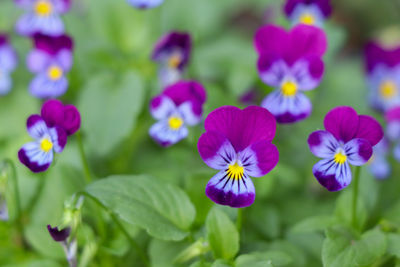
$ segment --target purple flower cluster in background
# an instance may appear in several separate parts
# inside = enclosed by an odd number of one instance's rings
[[[330,0],[287,0],[284,6],[284,11],[286,15],[289,19],[293,25],[300,23],[308,25],[312,25],[322,27],[325,20],[331,15],[332,11]]]
[[[145,9],[154,8],[160,5],[165,1],[163,0],[127,0],[128,3],[134,7],[141,9]]]
[[[72,105],[63,105],[62,101],[54,100],[49,100],[43,104],[40,115],[36,114],[30,116],[27,121],[27,130],[30,136],[36,140],[26,144],[19,150],[18,154],[19,160],[33,172],[41,172],[47,170],[51,164],[54,158],[54,153],[61,153],[63,150],[67,142],[67,137],[74,134],[80,127],[81,121],[80,114],[76,107]]]
[[[13,84],[11,77],[11,73],[15,70],[18,62],[17,55],[14,49],[8,41],[7,35],[0,33],[0,95],[4,95],[8,93],[11,89]]]
[[[256,50],[259,56],[257,65],[260,78],[266,84],[275,88],[262,102],[261,106],[269,110],[275,117],[278,123],[292,123],[307,118],[310,114],[312,109],[312,105],[310,101],[302,92],[312,90],[318,86],[323,76],[324,70],[324,63],[322,59],[327,47],[327,42],[325,34],[322,30],[313,26],[303,25],[295,26],[289,33],[282,28],[274,25],[268,25],[260,28],[256,33],[254,42]]]

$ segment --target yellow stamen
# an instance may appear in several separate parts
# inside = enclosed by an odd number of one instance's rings
[[[396,84],[392,81],[388,80],[389,81],[384,81],[380,86],[379,91],[381,96],[386,99],[389,99],[397,95],[397,88]]]
[[[241,179],[242,179],[244,174],[244,170],[243,166],[238,165],[238,164],[236,161],[235,164],[229,166],[227,170],[227,174],[230,179],[236,179],[234,180]]]
[[[169,118],[168,122],[169,126],[172,130],[176,130],[180,129],[183,124],[183,120],[179,117],[177,117],[173,116]]]
[[[52,12],[53,7],[51,3],[49,1],[45,0],[40,0],[36,2],[35,7],[35,13],[40,16],[49,16]]]
[[[285,96],[294,96],[297,92],[297,84],[295,82],[289,81],[287,81],[283,83],[281,87],[282,94]]]
[[[47,73],[49,78],[54,81],[58,80],[62,77],[63,73],[63,71],[60,67],[56,66],[51,66],[48,70],[48,72]]]
[[[340,151],[334,155],[334,162],[340,164],[344,164],[346,161],[347,160],[347,156]]]
[[[40,143],[40,147],[43,151],[47,153],[48,152],[53,148],[53,143],[47,138],[43,138],[45,139],[42,139]]]
[[[182,60],[181,54],[179,53],[175,53],[169,57],[168,61],[168,65],[170,68],[174,68],[174,69],[178,68],[178,67],[180,64]]]
[[[314,25],[315,21],[315,20],[314,16],[308,13],[303,14],[300,18],[300,22],[307,25]]]

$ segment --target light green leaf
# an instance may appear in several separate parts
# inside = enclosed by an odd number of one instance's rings
[[[184,238],[195,217],[195,210],[193,205],[185,193],[180,188],[166,183],[153,177],[144,175],[115,175],[95,182],[87,187],[86,191],[92,196],[99,200],[100,202],[123,219],[128,222],[136,225],[147,230],[149,234],[157,238],[165,240],[180,240]]]
[[[322,253],[322,259],[325,267],[346,267],[369,266],[378,260],[386,253],[387,241],[385,234],[378,229],[375,229],[368,231],[362,235],[360,239],[356,239],[347,229],[338,227],[336,228],[329,229],[325,232],[327,236],[323,244]]]
[[[296,233],[310,232],[319,231],[323,231],[328,227],[332,226],[336,223],[338,222],[337,218],[329,215],[317,215],[319,216],[309,217],[307,218],[294,225],[291,229],[291,232]]]
[[[186,248],[190,244],[186,241],[177,242],[165,241],[156,239],[152,239],[150,243],[148,251],[149,251],[150,262],[152,267],[169,267],[174,266],[174,260],[178,254]]]
[[[399,234],[389,233],[388,236],[388,247],[387,251],[389,255],[392,255],[398,257],[396,258],[400,258],[400,236]]]
[[[239,234],[234,224],[225,213],[221,210],[217,208],[213,208],[209,213],[206,220],[207,236],[210,246],[213,252],[215,258],[220,258],[228,260],[232,258],[236,255],[239,250]]]
[[[85,87],[79,101],[78,106],[82,115],[82,129],[87,137],[84,142],[88,144],[89,152],[102,156],[108,153],[125,138],[127,138],[133,129],[136,123],[136,119],[143,106],[144,98],[144,88],[141,80],[134,72],[126,72],[123,76],[117,75],[115,77],[109,73],[102,73],[92,79]]]
[[[352,193],[349,191],[344,191],[339,197],[337,200],[336,204],[336,208],[335,212],[340,221],[349,224],[347,225],[351,225],[352,221],[352,210],[350,204],[351,202],[352,204],[353,197]],[[365,202],[361,196],[359,196],[358,199],[356,215],[357,221],[357,229],[362,229],[367,219],[367,210],[365,206]]]
[[[236,267],[240,267],[253,266],[257,267],[266,266],[286,266],[292,262],[292,258],[286,253],[279,251],[269,251],[267,252],[258,252],[250,254],[240,255],[236,260]]]

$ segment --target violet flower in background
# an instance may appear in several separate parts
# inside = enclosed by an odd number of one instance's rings
[[[159,78],[163,88],[174,83],[181,79],[183,74],[190,59],[191,51],[192,44],[191,37],[188,33],[172,32],[165,35],[158,40],[154,48],[152,55],[152,60],[159,64]]]
[[[259,29],[255,36],[255,47],[259,55],[258,62],[258,70],[261,80],[268,85],[277,89],[271,93],[262,101],[261,105],[269,110],[275,117],[279,123],[292,123],[307,118],[310,114],[312,109],[312,105],[310,101],[302,92],[314,89],[318,86],[322,78],[324,71],[324,64],[321,58],[325,52],[327,47],[327,42],[325,34],[321,29],[311,26],[303,25],[299,25],[293,28],[290,32],[286,32],[283,28],[273,25],[268,25]]]
[[[53,98],[58,97],[64,94],[68,88],[68,82],[66,75],[72,67],[73,61],[73,41],[69,36],[65,35],[57,37],[53,37],[40,34],[35,34],[33,38],[34,42],[34,49],[29,54],[27,58],[27,64],[28,68],[31,72],[36,74],[36,77],[30,82],[29,90],[32,95],[39,98]]]
[[[284,7],[284,11],[286,15],[294,26],[299,23],[321,27],[323,26],[325,20],[330,16],[332,12],[332,8],[330,0],[287,0]]]
[[[400,105],[400,47],[393,49],[385,49],[374,43],[369,43],[366,47],[365,51],[366,67],[367,80],[369,87],[369,95],[368,95],[370,106],[379,111],[383,112],[394,106]]]
[[[356,111],[350,107],[343,106],[337,107],[328,112],[324,120],[325,130],[314,131],[308,138],[308,142],[311,152],[316,156],[323,159],[313,166],[313,173],[319,183],[330,191],[338,191],[348,186],[353,178],[349,164],[357,166],[365,165],[371,157],[373,153],[373,147],[379,143],[383,137],[383,130],[379,123],[372,117],[365,115],[358,115]]]
[[[12,82],[11,75],[12,71],[16,68],[18,59],[17,60],[17,55],[13,47],[8,43],[8,37],[4,34],[0,34],[0,95],[5,95],[11,90],[12,86]]]
[[[141,9],[145,9],[154,8],[160,5],[165,1],[163,0],[127,0],[128,3],[134,7]]]
[[[20,7],[25,10],[25,14],[22,15],[17,22],[15,27],[18,34],[25,36],[30,36],[36,33],[39,33],[52,36],[58,36],[64,33],[64,24],[60,16],[60,14],[66,13],[70,8],[71,4],[71,0],[14,0],[16,4]]]
[[[400,106],[392,108],[385,113],[385,117],[387,124],[386,132],[388,139],[394,143],[395,144],[393,152],[394,154],[394,158],[398,161],[400,162]]]
[[[202,134],[198,142],[198,149],[201,157],[208,166],[219,171],[208,183],[206,187],[206,195],[217,204],[226,205],[237,208],[249,206],[254,202],[255,196],[255,189],[250,176],[255,177],[260,177],[265,175],[275,167],[279,159],[279,153],[276,147],[271,142],[275,136],[276,128],[276,121],[272,114],[267,110],[263,108],[255,106],[248,107],[243,110],[233,106],[225,106],[217,109],[210,113],[205,121],[205,128],[206,132]]]
[[[79,112],[73,105],[63,105],[59,100],[49,100],[42,105],[41,115],[34,114],[29,117],[27,121],[27,128],[28,132],[35,141],[26,144],[19,150],[18,154],[19,160],[33,172],[42,172],[48,169],[54,158],[54,153],[61,153],[63,150],[67,142],[67,136],[71,135],[79,129],[81,121]]]
[[[47,228],[49,233],[54,241],[59,242],[63,248],[64,252],[65,252],[66,258],[69,264],[69,266],[76,266],[77,262],[76,255],[77,257],[77,242],[75,238],[69,242],[68,241],[71,232],[71,228],[69,227],[59,230],[58,227],[54,227],[54,228],[47,224]]]
[[[150,106],[151,115],[159,122],[156,123],[150,128],[149,133],[152,138],[162,146],[169,146],[174,144],[185,138],[188,134],[187,126],[193,126],[197,124],[201,121],[203,110],[203,105],[206,100],[206,92],[203,86],[199,82],[193,81],[180,81],[168,87],[159,95],[152,99]]]
[[[390,146],[390,145],[389,141],[385,138],[383,138],[378,144],[373,147],[373,154],[369,161],[368,162],[368,168],[371,173],[375,178],[380,179],[384,179],[386,178],[390,175],[391,171],[391,167],[387,159],[388,154]]]

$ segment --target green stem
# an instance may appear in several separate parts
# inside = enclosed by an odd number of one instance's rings
[[[89,166],[84,149],[81,133],[79,130],[76,134],[79,150],[81,160],[84,171],[85,179],[87,184],[89,184],[92,180],[91,172],[90,171]]]
[[[239,235],[240,235],[241,230],[243,221],[243,208],[238,208],[237,214],[237,218],[236,225]]]
[[[104,205],[96,198],[86,192],[80,192],[79,194],[83,195],[91,199],[92,200],[105,211],[109,214],[111,218],[121,231],[126,237],[129,241],[130,243],[135,249],[138,253],[145,266],[150,266],[149,262],[146,255],[139,245],[136,242],[130,235],[129,233],[122,224],[114,213]]]
[[[353,183],[353,193],[352,212],[352,224],[354,228],[357,228],[357,208],[358,198],[359,180],[361,167],[360,166],[356,166],[355,169],[355,173]]]

